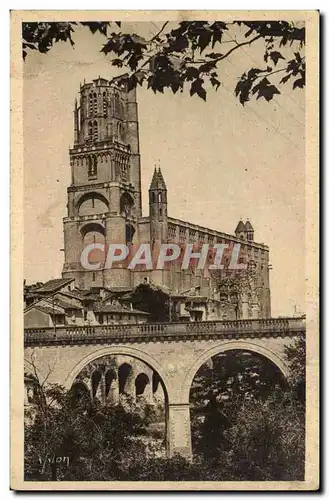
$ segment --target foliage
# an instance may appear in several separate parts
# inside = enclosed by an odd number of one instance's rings
[[[240,480],[304,480],[305,434],[304,409],[289,392],[276,391],[265,400],[253,398],[243,404],[233,424],[227,431],[225,435],[228,444],[229,452],[223,456],[224,466],[231,471],[231,479]]]
[[[103,478],[114,479],[125,475],[126,468],[137,461],[141,454],[145,455],[147,446],[142,438],[146,435],[148,424],[154,419],[153,410],[141,412],[139,407],[126,404],[122,404],[103,406],[97,399],[92,402],[87,398],[75,399],[70,392],[57,385],[37,385],[38,389],[32,406],[26,410],[25,440],[25,480],[69,480],[73,478],[80,480]],[[69,457],[69,466],[56,463],[56,457]]]
[[[305,393],[306,371],[306,341],[305,336],[300,336],[290,345],[285,347],[285,356],[291,372],[290,383],[294,392],[296,396],[301,402],[305,403]]]
[[[134,308],[151,314],[150,321],[163,322],[169,321],[169,294],[164,288],[155,286],[156,285],[145,283],[141,283],[134,291],[131,298],[131,302]]]
[[[300,389],[305,387],[305,338],[300,337],[291,346],[286,348],[286,357],[290,365],[292,373],[290,389],[284,382],[281,373],[268,361],[261,357],[237,351],[233,351],[214,357],[211,363],[202,367],[194,379],[191,391],[191,416],[193,448],[202,461],[206,461],[212,471],[220,467],[222,480],[302,480],[304,472],[305,422],[304,391]]]
[[[25,60],[29,50],[37,50],[42,53],[47,53],[52,48],[54,44],[60,41],[67,42],[68,40],[73,48],[74,42],[72,36],[76,22],[24,22],[22,25],[22,55]],[[112,23],[106,22],[82,22],[79,24],[88,26],[92,33],[99,32],[106,36],[107,28]],[[117,23],[120,27],[120,23]]]
[[[284,387],[284,382],[281,374],[277,368],[266,359],[244,351],[233,350],[212,358],[211,364],[203,365],[194,378],[190,394],[191,408],[192,437],[194,448],[198,454],[204,455],[208,458],[215,458],[220,451],[227,446],[225,431],[236,419],[241,406],[247,401],[253,399],[265,399],[276,390]]]
[[[217,451],[216,455],[207,456],[198,454],[194,455],[193,462],[189,462],[182,457],[176,456],[171,459],[149,459],[130,471],[132,480],[170,480],[221,481],[244,480],[254,481],[267,480],[276,481],[303,480],[304,476],[305,436],[304,409],[289,392],[277,390],[265,399],[250,399],[241,404],[231,425],[225,424],[221,429],[217,427],[213,428],[213,438],[218,431],[225,443]]]
[[[88,26],[92,33],[101,33],[106,39],[101,51],[107,56],[111,56],[111,65],[124,70],[120,78],[129,90],[145,84],[148,89],[163,93],[165,89],[169,89],[174,93],[188,89],[191,96],[196,95],[206,101],[208,87],[218,90],[221,86],[220,71],[224,61],[238,50],[245,50],[260,40],[264,48],[263,60],[242,74],[235,88],[235,94],[243,106],[251,97],[262,98],[269,102],[277,94],[281,93],[280,88],[290,80],[293,88],[303,88],[305,84],[305,58],[302,52],[305,41],[305,28],[287,21],[235,21],[231,22],[185,21],[174,23],[166,21],[154,36],[147,39],[135,33],[130,33],[121,29],[121,22],[85,22],[80,24]],[[46,54],[56,42],[63,41],[74,45],[73,37],[74,29],[77,23],[71,22],[43,22],[41,23],[23,23],[22,36],[23,58],[33,49]],[[294,57],[287,60],[288,55],[285,49],[288,45],[294,47]],[[273,77],[277,72],[284,75],[278,84]]]
[[[192,462],[178,456],[168,459],[163,456],[163,442],[155,424],[155,432],[150,435],[149,426],[157,421],[156,411],[152,407],[124,398],[117,405],[102,405],[98,400],[90,401],[89,397],[75,397],[60,386],[40,382],[35,369],[35,395],[33,403],[26,411],[25,440],[25,480],[140,480],[200,480],[222,481],[235,480],[302,480],[304,476],[305,436],[305,410],[304,401],[296,390],[305,380],[305,338],[299,338],[286,348],[286,357],[292,370],[291,389],[284,385],[277,370],[267,361],[260,357],[241,352],[233,351],[215,357],[200,369],[193,383],[190,396],[192,433],[194,457]],[[69,467],[51,462],[52,457],[64,457],[70,458]]]

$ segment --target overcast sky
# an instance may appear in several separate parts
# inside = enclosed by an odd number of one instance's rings
[[[235,52],[232,58],[220,67],[219,79],[224,83],[217,92],[209,90],[206,102],[187,93],[174,95],[167,91],[164,95],[141,89],[138,94],[143,200],[143,216],[148,214],[147,193],[155,163],[160,164],[168,189],[168,215],[232,234],[239,220],[250,218],[255,230],[255,240],[270,247],[272,310],[272,316],[293,314],[295,304],[304,310],[304,202],[305,162],[304,139],[304,92],[299,89],[292,91],[290,84],[284,88],[283,93],[270,103],[258,101],[242,107],[232,93],[237,79],[247,68],[260,64],[262,41],[248,50]],[[28,283],[60,277],[64,258],[62,219],[66,215],[67,187],[71,182],[68,150],[73,141],[73,112],[74,98],[78,96],[80,82],[89,81],[99,76],[110,78],[116,74],[107,59],[99,50],[105,39],[100,35],[93,35],[85,28],[79,28],[75,35],[75,50],[69,44],[59,43],[46,55],[35,53],[29,54],[24,65],[24,174],[25,196],[24,273]],[[144,34],[156,30],[150,22],[129,27],[134,31]]]

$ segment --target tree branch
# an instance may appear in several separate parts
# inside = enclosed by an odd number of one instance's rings
[[[262,35],[257,35],[249,41],[239,43],[235,41],[231,41],[237,43],[237,45],[236,45],[229,50],[224,54],[222,54],[217,58],[213,58],[212,57],[211,62],[217,62],[222,60],[226,58],[232,53],[236,50],[246,45],[249,45],[255,41],[261,38],[263,38]],[[204,59],[201,61],[191,61],[190,64],[203,64],[211,61],[207,61]]]
[[[161,29],[160,29],[158,33],[151,38],[148,43],[150,43],[156,39],[164,30],[165,28],[169,23],[169,21],[166,21],[163,25]]]

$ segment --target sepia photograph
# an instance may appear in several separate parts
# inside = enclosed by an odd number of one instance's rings
[[[51,11],[12,11],[12,321],[12,488],[24,490],[244,489],[297,490],[318,488],[318,286],[317,282],[318,68],[318,12],[306,11],[178,11]]]

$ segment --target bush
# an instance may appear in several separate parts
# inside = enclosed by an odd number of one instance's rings
[[[251,400],[245,403],[238,414],[235,422],[225,433],[230,449],[227,453],[223,453],[221,458],[225,469],[232,475],[231,479],[242,480],[304,480],[305,436],[304,408],[290,393],[276,392],[265,400]]]

